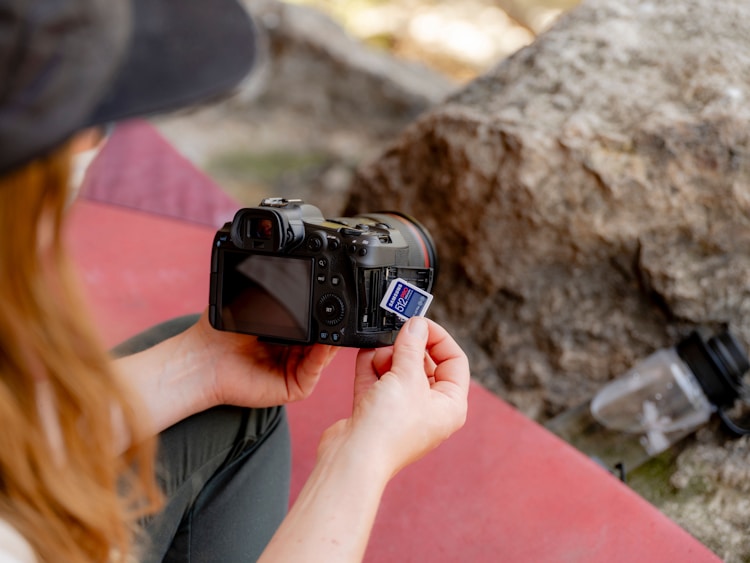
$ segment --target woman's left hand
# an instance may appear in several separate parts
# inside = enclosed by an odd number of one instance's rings
[[[260,342],[257,337],[215,330],[209,323],[207,313],[204,312],[197,324],[184,333],[182,347],[184,353],[193,356],[194,361],[203,368],[212,402],[216,404],[228,404],[252,407],[264,407],[284,404],[306,398],[312,392],[323,370],[334,357],[337,348],[323,344],[304,345],[283,345]]]

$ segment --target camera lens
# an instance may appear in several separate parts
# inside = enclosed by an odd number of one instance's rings
[[[434,281],[437,277],[438,269],[438,259],[434,242],[428,230],[414,218],[399,212],[387,211],[367,215],[367,217],[377,222],[377,226],[381,226],[399,231],[409,246],[409,266],[416,267],[434,268]]]

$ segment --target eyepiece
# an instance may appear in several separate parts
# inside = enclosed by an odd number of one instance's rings
[[[241,249],[262,252],[288,252],[304,239],[304,229],[300,207],[296,205],[291,205],[287,208],[258,207],[240,209],[235,215],[233,220],[230,234],[233,244]]]

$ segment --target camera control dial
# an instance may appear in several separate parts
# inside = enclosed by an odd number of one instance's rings
[[[315,252],[322,250],[324,245],[322,238],[316,235],[313,235],[307,239],[306,243],[307,247],[310,251]]]
[[[324,294],[319,300],[317,306],[319,318],[326,324],[330,326],[334,326],[338,324],[344,319],[345,313],[345,305],[343,301],[338,295],[332,294]]]

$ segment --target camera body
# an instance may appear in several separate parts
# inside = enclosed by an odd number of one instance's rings
[[[427,230],[413,219],[396,212],[379,212],[348,218],[325,219],[318,208],[298,200],[272,198],[263,200],[259,207],[239,209],[232,220],[216,233],[212,250],[209,313],[210,323],[215,329],[256,335],[267,341],[301,344],[322,343],[348,347],[371,348],[391,345],[404,321],[379,306],[391,280],[401,278],[428,292],[433,288],[437,269],[437,258],[433,242]]]

